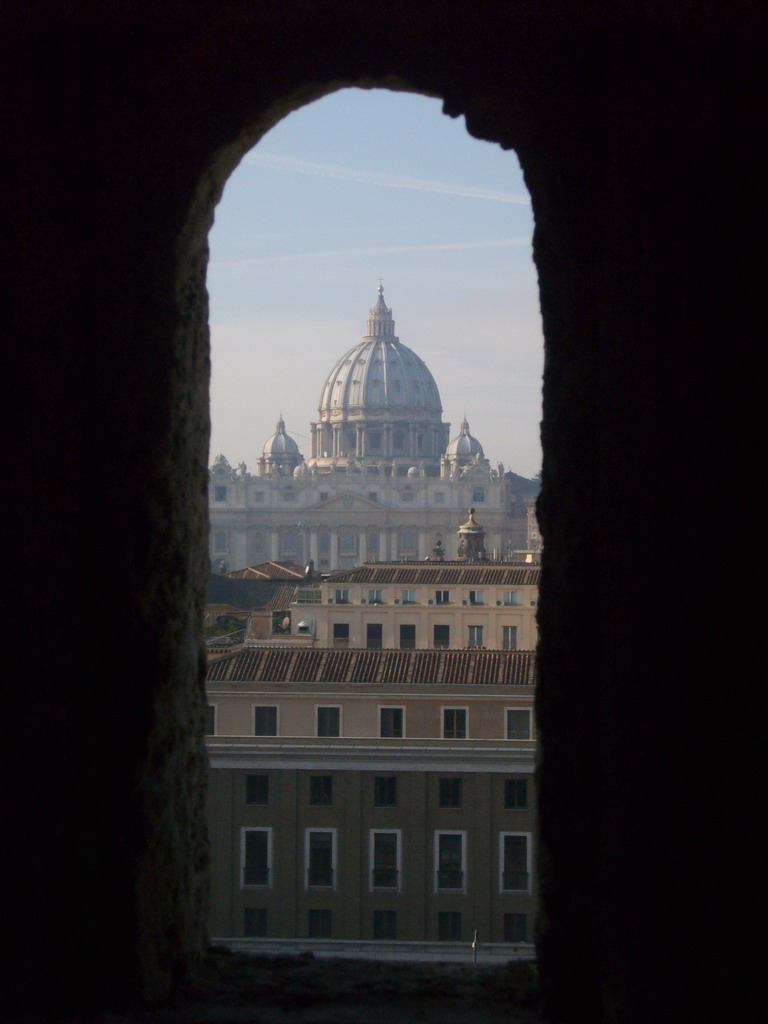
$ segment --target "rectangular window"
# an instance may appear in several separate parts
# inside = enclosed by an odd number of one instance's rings
[[[507,891],[528,892],[530,875],[530,835],[526,833],[500,833],[501,881],[501,891]]]
[[[243,828],[241,832],[241,883],[243,887],[250,886],[268,886],[270,882],[270,874],[272,854],[272,830],[261,828]]]
[[[245,803],[255,805],[269,805],[269,776],[250,774],[246,776],[245,785]]]
[[[260,491],[254,491],[252,497],[254,504],[258,503],[260,504],[264,502],[264,492]]]
[[[207,709],[206,735],[212,736],[216,734],[216,726],[217,708],[215,704],[208,704]]]
[[[450,590],[436,590],[435,593],[435,604],[440,605],[446,605],[450,604]]]
[[[528,915],[523,913],[505,913],[503,916],[503,938],[505,942],[528,942]]]
[[[310,909],[308,912],[308,937],[313,938],[332,938],[332,913],[330,909]]]
[[[471,647],[482,647],[483,643],[483,625],[470,625],[468,628],[468,645]]]
[[[467,737],[467,710],[464,708],[442,708],[443,728],[443,738],[450,739],[463,739]]]
[[[401,502],[415,502],[415,492],[408,490],[404,490],[401,494]]]
[[[502,628],[502,650],[517,650],[517,626],[505,625]]]
[[[397,806],[397,777],[389,776],[378,776],[374,778],[374,806],[386,807]]]
[[[439,807],[461,808],[462,804],[462,778],[439,778]]]
[[[519,739],[524,740],[531,739],[531,712],[527,709],[507,709],[506,713],[507,735],[507,739]]]
[[[214,500],[217,502],[227,502],[227,486],[214,486]]]
[[[368,623],[366,626],[366,647],[369,649],[381,649],[383,644],[383,625],[380,623]]]
[[[383,888],[390,889],[399,889],[400,861],[400,831],[371,831],[370,840],[371,889]]]
[[[484,502],[484,498],[485,496],[483,488],[473,488],[473,502]]]
[[[307,887],[334,887],[335,881],[334,877],[336,857],[335,842],[335,830],[306,830],[306,838],[305,855],[307,870]]]
[[[332,805],[333,799],[333,778],[329,775],[313,775],[309,777],[309,804],[315,806],[328,806]]]
[[[438,941],[461,941],[462,937],[462,916],[460,912],[450,911],[440,911],[438,914]]]
[[[440,649],[447,649],[450,644],[450,625],[436,625],[433,626],[433,647]]]
[[[397,937],[397,912],[393,910],[373,910],[373,938],[376,940],[395,940]]]
[[[381,589],[368,589],[368,604],[379,604],[383,603],[383,593]]]
[[[296,600],[298,604],[308,605],[309,604],[322,604],[322,595],[319,588],[298,588]]]
[[[408,650],[412,650],[416,648],[416,628],[415,624],[402,624],[399,628],[399,645],[400,649]]]
[[[377,502],[378,501],[378,497],[377,492],[368,492],[368,499],[373,502]]]
[[[329,496],[329,492],[322,491],[319,493],[319,497],[318,499],[319,501],[323,501],[327,500]]]
[[[340,736],[340,707],[336,706],[321,706],[317,708],[317,737],[336,737]]]
[[[349,589],[336,589],[334,599],[337,604],[345,604],[349,603]]]
[[[341,648],[345,648],[349,646],[350,628],[348,623],[333,623],[332,635],[333,647]]]
[[[516,591],[504,591],[503,596],[503,606],[517,606],[519,603],[519,593]]]
[[[465,873],[465,845],[463,832],[440,832],[435,834],[436,846],[436,890],[463,890]]]
[[[254,735],[259,736],[277,736],[277,706],[256,706],[254,709]]]
[[[505,809],[527,809],[528,805],[528,790],[527,779],[505,779],[504,800],[504,805]]]
[[[480,590],[469,590],[469,605],[484,605],[484,591]]]
[[[434,497],[435,504],[443,504],[445,496],[443,492],[435,492]]]
[[[251,937],[258,938],[267,936],[267,912],[266,908],[260,908],[246,907],[244,910],[244,927],[243,931],[244,937]]]
[[[402,604],[416,604],[416,593],[415,589],[403,589],[401,593],[401,600]]]
[[[380,717],[380,737],[385,738],[402,738],[404,734],[404,709],[401,707],[383,707],[379,709]]]

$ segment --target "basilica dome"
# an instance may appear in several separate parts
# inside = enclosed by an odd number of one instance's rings
[[[383,289],[380,285],[376,305],[370,310],[366,336],[335,363],[322,388],[319,409],[321,419],[343,419],[355,411],[408,418],[415,416],[440,418],[442,411],[441,400],[435,380],[423,360],[395,337],[392,313],[383,300]]]

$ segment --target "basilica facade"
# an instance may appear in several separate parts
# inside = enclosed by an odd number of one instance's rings
[[[469,507],[474,507],[485,531],[487,556],[519,560],[522,552],[537,552],[540,543],[532,509],[533,483],[491,465],[465,417],[454,438],[442,417],[442,405],[435,380],[425,363],[395,335],[395,322],[379,285],[377,300],[369,312],[365,337],[337,360],[322,386],[317,420],[310,425],[311,451],[304,456],[280,416],[274,433],[266,442],[253,472],[243,463],[233,468],[224,455],[218,455],[209,471],[210,556],[214,571],[225,571],[271,559],[313,565],[321,572],[354,567],[362,562],[427,558],[439,539],[448,559],[457,557],[456,524]]]

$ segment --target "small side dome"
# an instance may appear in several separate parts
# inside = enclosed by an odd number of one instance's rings
[[[295,467],[293,471],[293,476],[296,478],[301,477],[309,473],[309,469],[306,463],[303,461]]]
[[[276,427],[276,432],[265,442],[262,453],[265,457],[299,456],[299,449],[295,440],[286,433],[284,421],[281,416],[278,421]]]
[[[482,458],[484,454],[481,442],[471,435],[468,421],[464,418],[461,425],[461,433],[449,442],[446,451],[446,457],[454,460],[459,459],[463,460],[473,458],[476,454]]]
[[[413,478],[419,476],[420,474],[419,468],[416,466],[410,466],[407,471],[407,477]]]

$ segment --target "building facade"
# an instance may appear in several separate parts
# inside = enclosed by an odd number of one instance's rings
[[[208,797],[212,864],[211,934],[217,939],[295,939],[306,941],[343,940],[364,943],[450,943],[513,944],[519,953],[530,949],[536,900],[534,788],[535,723],[534,714],[535,655],[531,652],[291,649],[250,648],[211,662],[208,670],[210,784]]]
[[[366,560],[423,559],[441,535],[449,558],[457,554],[453,530],[458,511],[475,505],[483,514],[489,553],[498,558],[532,547],[538,537],[529,520],[537,484],[491,465],[464,417],[459,432],[450,440],[450,425],[442,421],[442,406],[436,382],[423,360],[397,338],[391,309],[386,306],[381,285],[375,306],[370,309],[365,337],[337,361],[322,386],[317,420],[310,424],[311,449],[305,458],[280,416],[274,434],[265,443],[253,472],[243,463],[234,469],[223,454],[218,455],[211,468],[209,488],[210,556],[215,569],[241,567],[270,559],[305,564],[311,560],[320,572],[353,567]]]
[[[538,641],[536,618],[540,572],[540,565],[491,562],[430,561],[424,562],[374,562],[334,574],[329,580],[299,586],[291,610],[291,633],[310,632],[320,645],[336,648],[401,649],[483,648],[498,650],[534,650]]]

